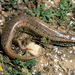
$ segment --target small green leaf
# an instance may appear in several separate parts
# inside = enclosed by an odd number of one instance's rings
[[[75,3],[71,6],[75,7]]]
[[[45,4],[41,4],[41,8],[44,9],[45,8]]]
[[[33,1],[29,1],[31,2],[32,5],[33,3]]]
[[[4,74],[7,75],[11,75],[8,73]]]
[[[45,45],[47,45],[47,43],[49,42],[45,41]]]
[[[60,20],[60,25],[61,27],[62,23]]]
[[[45,20],[47,18],[43,17],[40,17],[41,20]]]
[[[67,20],[67,24],[70,24],[70,22],[71,21]]]
[[[75,30],[75,27],[72,27],[72,30]]]

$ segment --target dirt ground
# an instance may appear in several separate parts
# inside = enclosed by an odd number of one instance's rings
[[[31,42],[36,43],[36,45],[38,45],[41,49],[41,50],[40,54],[43,55],[38,58],[35,59],[38,60],[35,66],[36,67],[33,67],[32,71],[32,75],[34,75],[38,72],[37,71],[41,72],[37,75],[75,75],[75,46],[68,47],[60,46],[53,45],[50,43],[47,44],[47,46],[40,43],[40,40],[39,42],[35,42],[38,40],[34,40],[34,37],[33,36],[28,34],[28,35],[27,39],[24,39],[24,43],[25,41],[24,45],[26,45],[30,43]],[[32,9],[30,6],[27,8],[26,5],[22,4],[20,4],[13,6],[13,9],[11,5],[10,7],[10,4],[6,2],[5,4],[3,0],[1,1],[3,1],[0,5],[2,5],[2,7],[0,7],[0,13],[1,13],[0,15],[1,19],[0,17],[1,21],[0,19],[1,23],[0,28],[2,29],[4,26],[5,25],[4,22],[10,20],[12,16],[13,17],[16,16],[20,14],[27,14],[27,11],[29,8]],[[57,23],[57,19],[54,23],[47,23],[50,24],[51,28],[60,32],[73,35],[75,36],[75,32],[72,30],[70,28],[71,25],[73,26],[74,25],[75,27],[75,17],[74,17],[72,12],[70,16],[69,14],[68,20],[72,20],[70,21],[73,23],[69,25],[65,25],[65,21],[63,21],[63,25],[61,26],[60,27]],[[42,3],[45,3],[46,7],[44,8],[47,9],[50,7],[57,8],[56,6],[59,4],[60,0],[50,0],[52,1],[48,0],[50,1],[46,0],[42,0]],[[13,43],[12,45],[11,49],[12,48],[14,52],[18,52],[20,50],[18,46],[15,46]],[[4,59],[8,59],[9,58],[5,57],[7,55],[4,55],[4,53],[1,47],[0,48],[0,56],[3,56]],[[15,36],[19,37],[18,36],[22,37],[21,34],[19,34]],[[9,11],[5,10],[7,11],[4,10],[8,7],[9,7]],[[35,38],[39,39],[38,37]],[[24,11],[25,9],[26,11]],[[37,56],[37,53],[36,54]]]

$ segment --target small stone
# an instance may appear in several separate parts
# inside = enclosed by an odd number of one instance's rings
[[[56,52],[58,51],[58,47],[56,46],[55,45],[53,50]]]
[[[11,18],[8,19],[11,20]]]
[[[43,66],[43,64],[40,65]]]
[[[65,54],[63,54],[63,57],[65,57]]]
[[[43,62],[41,61],[40,61],[41,63]]]
[[[75,50],[74,53],[75,55]]]
[[[30,53],[35,56],[37,56],[43,54],[43,50],[41,46],[38,45],[33,42],[30,42],[27,46],[28,49],[32,49],[28,51],[30,52],[28,53]]]
[[[74,21],[70,21],[70,26],[73,22]]]
[[[70,55],[72,52],[73,51],[69,51]]]
[[[60,72],[59,75],[62,75]]]
[[[69,15],[73,15],[70,13],[66,14]]]
[[[72,63],[72,60],[70,60],[70,63]]]
[[[75,50],[75,46],[73,46],[74,51]]]
[[[75,0],[72,0],[73,3],[75,3]]]
[[[16,47],[12,47],[13,51],[15,48]]]
[[[51,66],[53,66],[52,62],[50,65]]]
[[[52,61],[54,58],[53,54],[51,57]]]
[[[64,60],[67,62],[68,62],[68,60]]]
[[[54,4],[54,2],[50,0],[48,1],[53,4]]]
[[[0,24],[3,25],[3,23]]]
[[[57,60],[59,59],[54,59],[55,62],[59,61]]]
[[[49,63],[45,63],[45,66],[49,65],[47,64]]]
[[[45,3],[45,6],[47,6],[47,3]]]
[[[33,75],[35,75],[35,72],[32,72]]]

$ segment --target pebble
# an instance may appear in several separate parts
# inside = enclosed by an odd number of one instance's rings
[[[45,6],[47,6],[47,3],[45,3]]]
[[[74,20],[73,16],[72,19]]]
[[[3,23],[0,24],[3,25]]]
[[[3,75],[5,73],[0,73]]]
[[[63,59],[65,58],[61,57],[62,60],[65,60]]]
[[[11,18],[8,19],[11,20]]]
[[[55,58],[58,58],[56,53]]]
[[[45,66],[49,65],[47,64],[49,63],[45,63]]]
[[[60,61],[58,59],[54,59],[55,62]]]
[[[55,45],[53,50],[56,52],[58,51],[58,47],[56,46]]]
[[[56,52],[59,54],[60,52],[61,51]]]
[[[75,55],[75,50],[74,53]]]
[[[70,55],[72,52],[73,51],[69,51]]]
[[[12,11],[11,12],[12,14]]]
[[[75,0],[72,0],[73,3],[75,3]]]
[[[43,66],[43,64],[40,65]]]
[[[54,4],[54,2],[50,0],[48,1],[53,4]]]
[[[51,59],[54,59],[54,56],[52,54]]]
[[[63,57],[65,57],[65,54],[63,54]]]
[[[16,47],[12,47],[13,51],[15,48]]]
[[[35,75],[35,72],[32,72],[33,75]]]
[[[43,62],[41,61],[40,61],[41,63]]]
[[[73,22],[74,21],[70,21],[70,26]]]
[[[75,46],[73,46],[74,51],[75,50]]]
[[[70,60],[70,63],[72,63],[72,60]]]
[[[67,15],[71,15],[69,12]]]
[[[15,12],[15,10],[12,11]]]
[[[19,47],[17,47],[16,50],[19,50]]]
[[[36,72],[36,70],[33,71]]]
[[[67,62],[68,62],[68,60],[64,60]]]
[[[59,75],[62,75],[60,72]]]

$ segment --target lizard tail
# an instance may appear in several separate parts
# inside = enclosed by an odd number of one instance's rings
[[[32,57],[28,57],[20,56],[14,53],[13,52],[11,49],[10,44],[2,48],[6,51],[4,51],[10,58],[15,60],[17,56],[19,59],[19,60],[23,60],[21,61],[25,60],[29,60],[34,59],[40,56]]]

